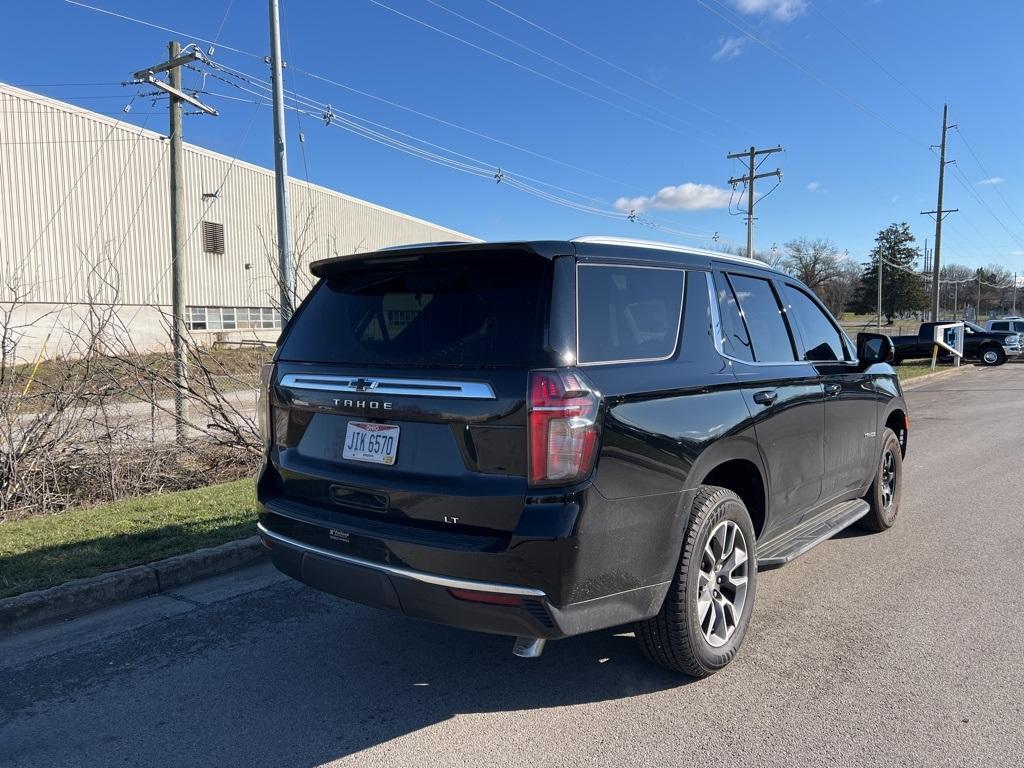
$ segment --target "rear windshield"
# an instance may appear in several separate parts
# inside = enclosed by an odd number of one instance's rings
[[[550,262],[543,259],[510,258],[477,253],[470,259],[427,264],[420,263],[347,272],[321,280],[289,328],[279,357],[286,360],[346,364],[440,366],[528,366],[545,364],[544,341],[550,283]]]

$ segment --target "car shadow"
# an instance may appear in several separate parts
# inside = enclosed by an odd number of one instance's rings
[[[249,765],[307,765],[327,763],[452,719],[477,713],[524,712],[640,696],[697,682],[654,666],[645,659],[627,627],[550,642],[540,659],[524,660],[511,656],[512,639],[448,628],[341,601],[288,581],[238,598],[139,628],[101,647],[88,647],[48,660],[45,675],[37,666],[14,675],[5,706],[26,715],[44,705],[65,728],[60,710],[67,701],[91,700],[88,717],[75,716],[75,734],[86,732],[102,754],[107,742],[120,750],[129,740],[162,757],[136,756],[145,764],[196,764],[203,754],[233,755]],[[144,723],[136,730],[140,715],[132,702],[145,702]],[[160,723],[158,731],[150,732],[150,722]],[[208,741],[196,746],[196,734]]]

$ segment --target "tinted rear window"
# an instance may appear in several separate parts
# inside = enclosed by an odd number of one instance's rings
[[[287,360],[347,364],[442,366],[524,366],[545,364],[544,337],[550,287],[550,262],[539,259],[512,259],[475,253],[471,259],[432,265],[420,264],[352,271],[322,279],[287,332],[280,357]]]
[[[603,265],[580,265],[578,272],[578,325],[579,343],[578,358],[581,363],[607,362],[666,358],[673,353],[679,333],[684,277],[683,270]]]

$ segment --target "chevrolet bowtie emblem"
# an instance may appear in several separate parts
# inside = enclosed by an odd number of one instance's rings
[[[377,381],[360,377],[349,382],[351,388],[358,392],[363,392],[375,389],[378,385]]]

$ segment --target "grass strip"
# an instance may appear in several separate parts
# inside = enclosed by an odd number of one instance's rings
[[[256,508],[252,479],[246,479],[198,489],[139,497],[105,505],[72,510],[57,514],[0,522],[0,598],[57,585],[70,580],[137,565],[250,536],[255,532]]]

